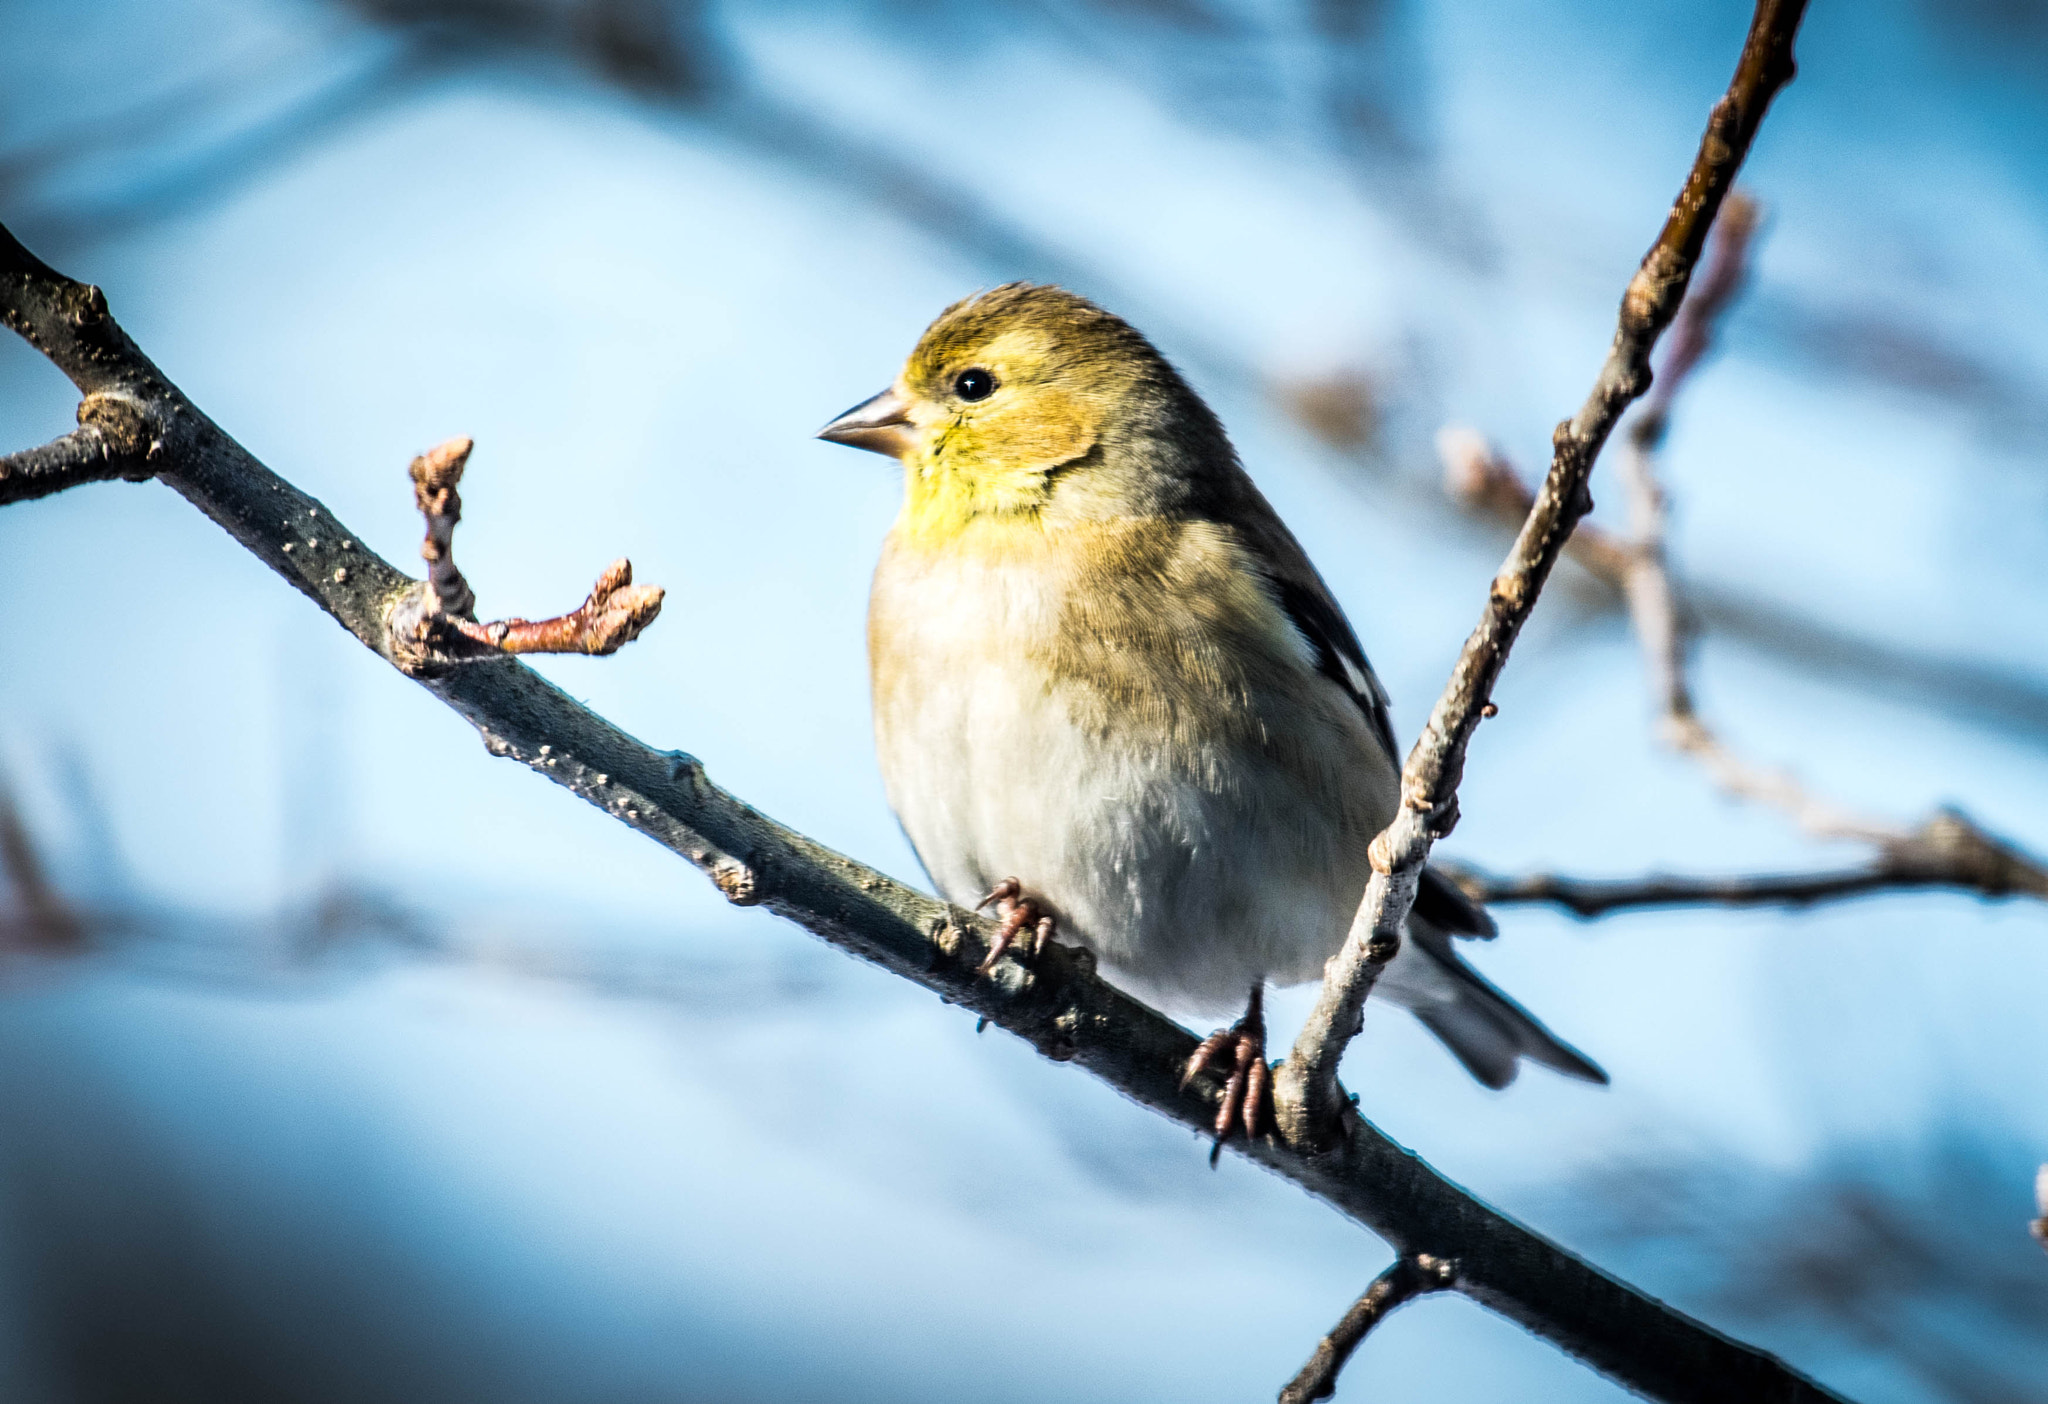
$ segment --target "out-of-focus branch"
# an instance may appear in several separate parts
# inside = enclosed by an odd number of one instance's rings
[[[1368,1333],[1395,1310],[1418,1297],[1452,1287],[1456,1277],[1455,1264],[1425,1254],[1401,1257],[1374,1280],[1329,1334],[1324,1336],[1304,1368],[1280,1391],[1279,1404],[1308,1404],[1333,1396],[1337,1377]]]
[[[2048,692],[2033,680],[1978,660],[1905,649],[1845,631],[1735,585],[1680,576],[1665,564],[1673,589],[1687,602],[1687,625],[1702,624],[1799,667],[1898,693],[1946,713],[2037,733],[2048,720]],[[1508,460],[1473,429],[1448,425],[1437,436],[1443,494],[1469,513],[1511,529],[1519,527],[1533,501],[1533,493]],[[1581,521],[1564,552],[1595,581],[1611,590],[1616,606],[1627,608],[1627,577],[1635,558],[1627,534],[1609,531],[1594,522]]]
[[[154,473],[352,632],[477,727],[491,753],[518,760],[691,861],[735,904],[759,905],[1023,1037],[1052,1059],[1079,1063],[1135,1101],[1196,1131],[1212,1126],[1221,1091],[1210,1078],[1179,1085],[1195,1036],[1095,976],[1090,955],[1051,942],[1025,965],[1010,956],[980,970],[995,937],[993,925],[908,888],[777,823],[714,784],[692,756],[654,750],[625,734],[511,657],[485,657],[453,666],[409,657],[399,645],[436,586],[408,578],[357,541],[329,511],[260,464],[168,384],[112,320],[99,293],[56,274],[0,229],[0,313],[88,393],[129,386],[158,442]],[[1738,1398],[1798,1404],[1839,1398],[1765,1353],[1741,1344],[1637,1291],[1474,1198],[1354,1114],[1312,1153],[1271,1135],[1232,1145],[1386,1238],[1400,1254],[1429,1253],[1458,1263],[1457,1289],[1581,1358],[1625,1386],[1652,1398],[1708,1404]]]
[[[462,509],[457,489],[474,444],[459,436],[414,459],[410,468],[417,505],[427,524],[421,554],[429,568],[428,581],[393,612],[391,655],[411,672],[442,662],[504,654],[551,653],[610,654],[639,635],[658,615],[665,593],[660,587],[633,585],[630,561],[622,558],[606,568],[583,604],[569,613],[534,622],[519,618],[480,624],[474,618],[475,594],[453,560],[453,534]]]
[[[1588,398],[1574,417],[1557,426],[1551,469],[1492,588],[1489,601],[1404,768],[1397,817],[1371,846],[1373,872],[1347,942],[1327,965],[1319,998],[1277,1080],[1277,1108],[1285,1134],[1294,1144],[1315,1146],[1327,1139],[1347,1107],[1335,1073],[1344,1050],[1361,1026],[1364,1004],[1380,972],[1396,952],[1429,849],[1456,824],[1458,788],[1471,735],[1490,708],[1490,695],[1514,641],[1574,528],[1592,504],[1586,486],[1594,461],[1624,410],[1650,387],[1650,353],[1680,307],[1714,219],[1774,95],[1794,74],[1792,48],[1805,0],[1759,0],[1737,70],[1725,95],[1715,105],[1685,186],[1623,297],[1615,338]]]
[[[1443,469],[1444,493],[1471,512],[1482,513],[1503,524],[1519,526],[1535,506],[1535,496],[1512,463],[1475,430],[1452,424],[1439,431],[1435,443]],[[1632,543],[1593,522],[1580,521],[1563,549],[1566,556],[1618,591],[1623,591],[1636,554]]]
[[[1881,892],[1931,888],[1970,891],[1986,897],[2030,896],[2048,900],[2048,870],[2029,856],[1984,831],[1955,810],[1942,809],[1916,829],[1882,843],[1876,860],[1866,865],[1814,873],[1717,876],[1652,875],[1637,879],[1588,879],[1542,874],[1500,877],[1454,862],[1437,864],[1469,895],[1486,905],[1543,903],[1560,906],[1585,919],[1627,909],[1694,905],[1801,906]]]
[[[1749,242],[1759,223],[1756,202],[1738,192],[1730,202],[1731,220],[1716,234],[1707,272],[1680,312],[1657,392],[1646,400],[1627,437],[1619,469],[1628,497],[1632,536],[1621,581],[1658,710],[1665,743],[1699,761],[1726,794],[1778,808],[1814,836],[1862,840],[1884,848],[1906,845],[1912,836],[1895,825],[1867,819],[1818,798],[1793,777],[1753,765],[1727,746],[1697,714],[1687,676],[1688,636],[1667,562],[1668,509],[1655,463],[1676,397],[1712,342],[1718,321],[1747,276]]]
[[[1638,406],[1631,426],[1630,445],[1652,451],[1661,446],[1677,394],[1708,351],[1720,318],[1746,283],[1749,269],[1749,250],[1760,224],[1761,210],[1755,199],[1740,189],[1730,192],[1710,238],[1702,276],[1689,290],[1665,344],[1665,354],[1653,387]]]
[[[86,936],[87,924],[49,881],[39,853],[9,788],[0,782],[0,871],[13,895],[12,912],[0,911],[0,947],[54,950],[76,948]]]

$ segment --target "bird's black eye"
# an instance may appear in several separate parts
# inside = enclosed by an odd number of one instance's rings
[[[996,382],[989,372],[980,368],[970,368],[961,372],[955,379],[953,386],[955,394],[962,400],[973,402],[987,398],[996,389]]]

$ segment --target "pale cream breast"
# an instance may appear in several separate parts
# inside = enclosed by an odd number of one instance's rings
[[[1393,810],[1393,775],[1352,700],[1314,670],[1301,642],[1225,530],[1209,523],[1149,520],[969,533],[942,551],[891,539],[876,573],[869,629],[878,752],[892,804],[934,880],[951,900],[973,902],[993,881],[1013,875],[1050,906],[1070,939],[1086,943],[1140,990],[1182,1006],[1227,1006],[1256,978],[1309,979],[1341,940],[1366,877],[1365,848]]]

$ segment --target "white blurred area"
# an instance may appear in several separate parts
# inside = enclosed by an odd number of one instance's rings
[[[722,784],[798,829],[905,878],[918,876],[870,760],[862,635],[866,578],[899,493],[889,464],[811,440],[819,423],[885,384],[929,317],[958,295],[1016,276],[1059,278],[1132,317],[1186,367],[1349,610],[1412,735],[1472,623],[1504,541],[1437,499],[1429,436],[1447,419],[1479,426],[1533,473],[1604,352],[1620,291],[1674,193],[1748,20],[1739,3],[882,3],[834,6],[386,0],[22,0],[0,12],[0,220],[57,268],[103,286],[122,325],[217,423],[408,568],[419,536],[405,463],[450,434],[475,437],[457,554],[491,616],[567,608],[614,555],[671,592],[658,624],[617,657],[537,665],[647,743],[694,752]],[[1291,1188],[1203,1146],[1089,1079],[762,914],[732,911],[687,866],[532,774],[489,758],[462,722],[364,651],[166,488],[110,484],[0,511],[0,761],[62,889],[119,922],[86,953],[0,967],[0,1395],[11,1400],[1236,1400],[1271,1397],[1386,1258],[1382,1244]],[[1844,802],[1905,823],[1948,801],[2037,854],[2048,849],[2048,584],[2048,16],[2039,5],[1817,5],[1744,180],[1768,210],[1755,281],[1679,408],[1667,454],[1678,564],[1702,595],[1701,704],[1734,743]],[[1501,1095],[1481,1090],[1403,1013],[1376,1009],[1345,1070],[1369,1116],[1478,1194],[1863,1401],[2021,1400],[2048,1375],[2048,1260],[2025,1235],[2034,1165],[2048,1158],[2048,910],[1918,894],[1787,913],[1700,910],[1575,922],[1520,908],[1472,959],[1614,1076],[1603,1090],[1533,1071]],[[1519,647],[1471,761],[1453,853],[1497,872],[1780,871],[1847,862],[1656,749],[1626,621],[1567,568]],[[1338,1397],[1608,1401],[1622,1392],[1477,1307],[1436,1299],[1378,1331]],[[12,336],[0,343],[0,450],[29,447],[71,423],[69,384]],[[1371,387],[1370,440],[1336,447],[1286,411],[1302,387],[1349,377]],[[1307,1007],[1283,994],[1276,1043]]]

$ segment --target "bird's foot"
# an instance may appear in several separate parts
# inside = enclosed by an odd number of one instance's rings
[[[1265,1054],[1265,1029],[1263,1017],[1263,986],[1252,989],[1245,1014],[1231,1027],[1214,1032],[1200,1044],[1185,1066],[1181,1083],[1182,1088],[1204,1071],[1224,1071],[1226,1081],[1213,1128],[1215,1139],[1210,1158],[1213,1167],[1224,1145],[1240,1128],[1250,1140],[1274,1124],[1272,1076]]]
[[[1018,879],[1012,877],[1000,881],[976,907],[977,912],[994,906],[999,926],[989,951],[976,973],[985,975],[1027,930],[1031,933],[1030,956],[1034,958],[1045,950],[1055,929],[1053,917],[1043,914],[1036,901],[1025,894]]]

